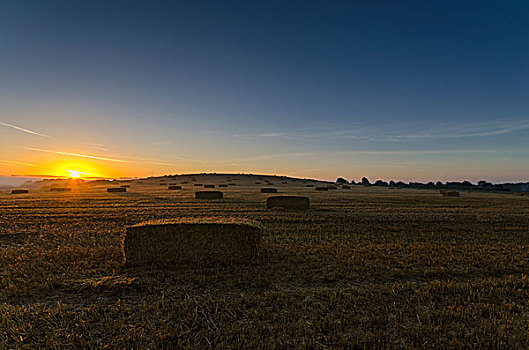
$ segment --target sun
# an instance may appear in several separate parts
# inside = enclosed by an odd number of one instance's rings
[[[67,171],[69,174],[70,178],[74,178],[74,179],[82,177],[84,175],[89,175],[89,173],[83,172],[76,170],[67,170]]]

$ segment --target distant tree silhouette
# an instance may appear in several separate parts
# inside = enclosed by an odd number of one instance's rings
[[[388,183],[381,180],[377,180],[374,184],[376,186],[388,186]]]
[[[389,183],[389,186],[394,187],[396,185],[395,181],[391,180]]]
[[[370,184],[369,180],[365,177],[361,177],[363,178],[361,180],[363,185],[370,185]]]
[[[336,183],[339,184],[348,184],[349,182],[345,179],[341,177],[339,177],[338,179],[337,177]]]

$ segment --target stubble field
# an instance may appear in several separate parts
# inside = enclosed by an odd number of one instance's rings
[[[267,210],[264,203],[269,194],[261,194],[257,177],[231,177],[238,185],[222,188],[224,200],[195,200],[193,181],[182,178],[167,181],[180,183],[186,180],[182,191],[170,191],[157,179],[131,183],[127,193],[106,193],[107,185],[75,187],[71,193],[55,193],[42,190],[23,195],[0,194],[0,348],[206,348],[328,348],[342,347],[375,348],[445,348],[450,347],[527,348],[529,344],[529,202],[527,197],[503,194],[462,193],[461,197],[443,197],[436,191],[363,187],[319,192],[300,181],[273,182],[280,194],[298,194],[310,197],[311,209],[307,211]],[[259,256],[252,263],[211,266],[182,266],[169,269],[147,269],[123,266],[121,242],[127,226],[154,219],[210,217],[248,219],[259,222],[264,229]],[[200,183],[226,183],[225,177],[197,177]]]

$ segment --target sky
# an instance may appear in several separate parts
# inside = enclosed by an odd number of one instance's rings
[[[525,1],[219,1],[172,1],[24,0],[0,2],[0,175],[39,175],[68,176],[71,169],[86,177],[134,177],[197,172],[276,174],[332,180],[338,177],[412,181],[529,181],[529,3]]]

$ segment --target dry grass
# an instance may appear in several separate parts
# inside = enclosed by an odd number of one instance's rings
[[[222,199],[223,197],[223,192],[219,191],[198,191],[196,192],[195,193],[195,198],[198,199],[204,199],[208,200],[217,199]]]
[[[140,186],[126,196],[107,196],[104,186],[83,188],[65,197],[43,191],[20,197],[0,192],[0,348],[293,348],[529,348],[529,198],[514,195],[469,193],[454,201],[441,197],[437,191],[380,188],[353,186],[350,191],[318,192],[311,188],[286,186],[284,192],[311,197],[311,211],[276,211],[263,209],[262,196],[256,195],[255,188],[242,186],[231,188],[229,199],[211,202],[194,200],[193,191],[170,192],[156,186]],[[233,217],[257,221],[263,229],[259,256],[249,263],[197,268],[185,265],[163,270],[146,270],[137,267],[127,268],[122,265],[122,240],[128,226],[153,219],[199,218],[204,216]]]
[[[305,210],[309,208],[310,201],[308,197],[300,196],[275,196],[271,197],[267,197],[266,204],[267,209],[277,208],[290,209]]]

